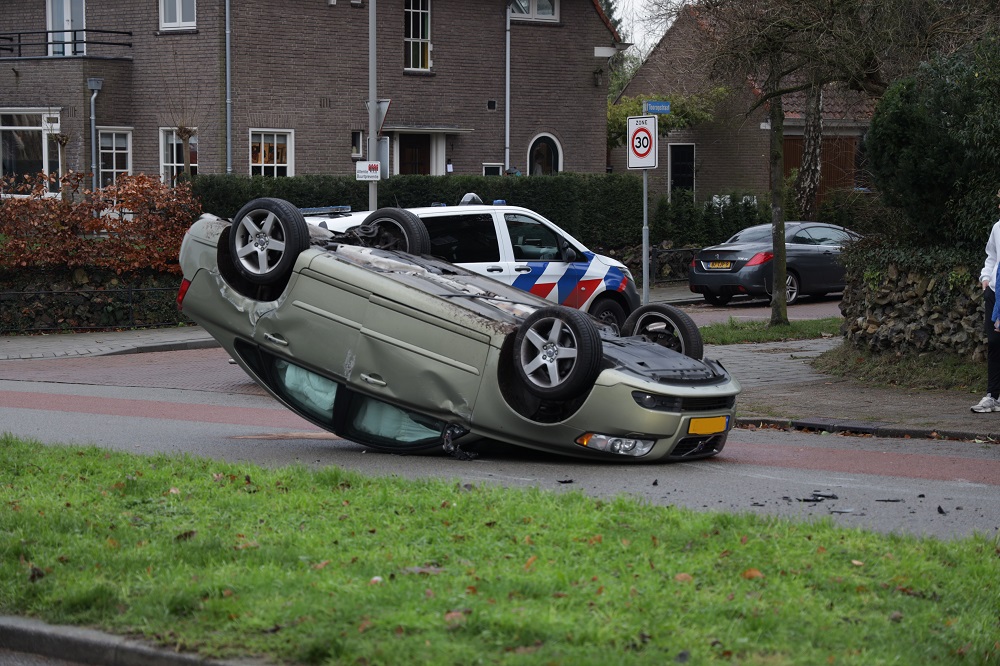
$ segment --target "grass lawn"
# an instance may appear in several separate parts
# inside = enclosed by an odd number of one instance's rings
[[[827,521],[805,522],[645,505],[628,498],[597,500],[584,495],[363,476],[334,467],[313,471],[298,467],[271,469],[186,457],[142,457],[93,448],[46,446],[0,435],[0,612],[144,636],[162,645],[216,657],[263,655],[277,662],[313,664],[859,664],[1000,664],[1000,550],[995,539],[975,537],[947,542],[837,528]]]

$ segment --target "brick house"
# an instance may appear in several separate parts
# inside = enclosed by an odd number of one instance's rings
[[[61,158],[69,171],[90,172],[94,163],[101,183],[112,182],[118,173],[158,173],[169,181],[184,167],[178,128],[192,128],[191,161],[196,172],[269,175],[350,174],[368,156],[368,4],[366,0],[145,0],[4,0],[0,18],[0,143],[3,174],[57,170]],[[377,0],[377,96],[392,100],[381,130],[389,142],[389,173],[498,174],[510,166],[531,174],[528,164],[538,163],[537,172],[604,172],[607,83],[601,74],[620,39],[595,0],[514,0],[509,17],[510,100],[506,99],[508,20],[507,0]],[[69,139],[62,150],[50,135]],[[96,158],[91,152],[91,133],[96,134]]]
[[[672,131],[668,137],[659,137],[658,169],[650,172],[650,190],[662,195],[676,188],[693,189],[698,202],[734,192],[745,192],[766,195],[769,191],[769,126],[766,109],[763,105],[748,115],[746,111],[756,100],[758,92],[748,80],[724,82],[712,79],[707,51],[708,31],[694,12],[683,10],[621,93],[630,97],[674,93],[690,95],[724,83],[734,92],[716,108],[714,122],[683,130]],[[864,185],[860,166],[862,141],[873,111],[873,101],[858,94],[828,86],[824,91],[823,148],[819,197],[831,189],[849,189]],[[786,176],[801,165],[805,122],[805,93],[784,96],[784,172]],[[627,162],[625,147],[613,152],[611,160],[614,171],[625,171]]]

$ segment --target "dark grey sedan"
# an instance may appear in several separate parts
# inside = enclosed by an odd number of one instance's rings
[[[710,305],[725,305],[735,295],[747,295],[751,297],[769,297],[773,292],[773,263],[772,225],[764,224],[742,230],[723,243],[700,250],[693,259],[689,274],[689,286],[692,292],[700,293]],[[843,290],[845,269],[840,260],[841,249],[845,244],[861,238],[858,234],[843,227],[817,222],[790,221],[785,223],[786,255],[786,298],[789,305],[795,303],[802,294],[817,296]]]

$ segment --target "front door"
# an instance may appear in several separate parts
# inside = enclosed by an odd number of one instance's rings
[[[429,134],[400,134],[399,139],[399,174],[412,174],[431,175],[431,138]]]
[[[48,4],[49,26],[49,56],[59,56],[85,55],[85,0],[49,0]]]

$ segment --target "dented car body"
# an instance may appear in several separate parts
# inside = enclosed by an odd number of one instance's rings
[[[721,452],[733,422],[738,383],[715,361],[700,358],[700,338],[695,359],[652,341],[650,335],[621,336],[578,310],[558,306],[507,285],[427,255],[326,241],[297,250],[284,275],[264,283],[250,281],[234,267],[247,250],[229,239],[242,225],[205,214],[188,231],[179,256],[185,279],[177,301],[185,314],[205,328],[252,378],[286,406],[322,428],[381,451],[408,453],[440,448],[453,453],[460,444],[484,438],[578,457],[630,462],[703,458]],[[275,234],[287,248],[287,237]]]

